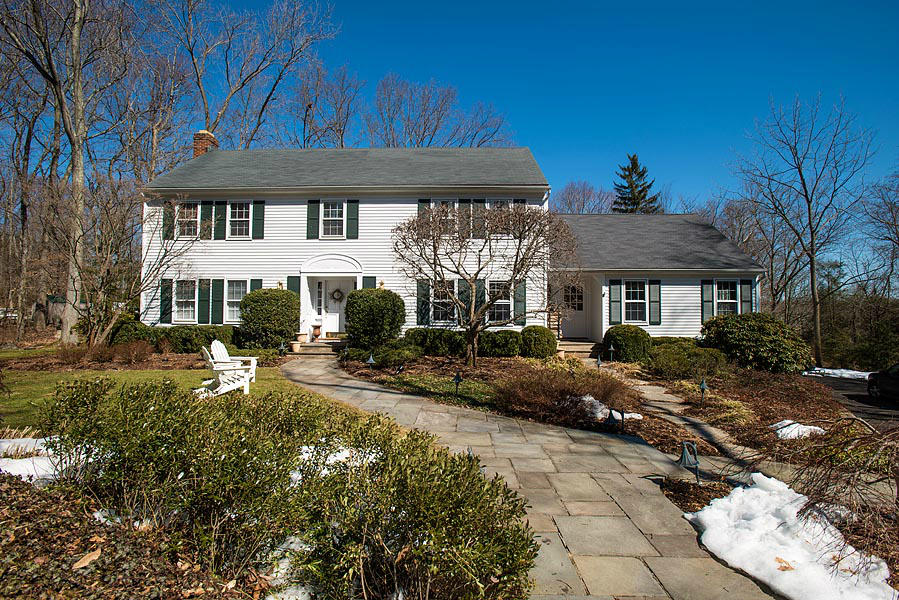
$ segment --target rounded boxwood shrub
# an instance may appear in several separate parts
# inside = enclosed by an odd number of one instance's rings
[[[492,331],[488,330],[483,332],[479,335],[478,346],[478,355],[485,357],[510,357],[519,356],[521,352],[522,340],[521,333],[515,330]]]
[[[557,347],[557,341],[556,337],[550,329],[546,327],[537,325],[531,325],[523,328],[520,333],[521,337],[521,348],[520,352],[521,356],[532,358],[548,358],[555,355]]]
[[[695,338],[687,337],[665,336],[659,336],[657,337],[652,337],[652,347],[662,346],[676,344],[676,345],[697,346],[698,342]]]
[[[744,367],[779,373],[799,372],[810,367],[813,363],[809,346],[800,336],[797,330],[789,326],[772,315],[764,313],[746,313],[739,315],[730,315],[714,317],[705,323],[702,328],[702,345],[719,349],[731,360]]]
[[[727,359],[719,349],[699,347],[693,343],[679,342],[655,346],[650,349],[646,365],[649,371],[656,376],[668,379],[693,379],[697,381],[714,378],[724,371],[727,365]]]
[[[398,337],[405,322],[406,313],[405,304],[399,295],[387,289],[376,288],[352,290],[347,296],[345,311],[345,328],[349,346],[368,349],[377,347]]]
[[[119,319],[114,328],[107,341],[109,346],[138,341],[143,341],[155,346],[157,342],[161,329],[146,325],[135,318],[130,314],[123,314]]]
[[[603,339],[603,349],[606,356],[610,356],[609,348],[614,346],[614,360],[631,363],[643,361],[647,358],[652,342],[650,335],[643,329],[635,325],[622,324],[612,326],[607,330]]]
[[[420,347],[426,356],[463,356],[466,351],[466,343],[464,335],[460,332],[448,329],[430,328],[412,328],[407,331],[404,337],[406,342],[411,345]]]
[[[282,343],[286,343],[294,338],[300,319],[300,298],[294,291],[280,289],[264,288],[249,292],[240,302],[241,318],[239,339],[241,347],[250,348],[278,348]]]
[[[157,336],[157,342],[166,339],[172,352],[179,353],[198,353],[203,346],[208,347],[215,340],[221,341],[225,344],[231,344],[233,340],[234,328],[229,325],[181,325],[159,329]]]

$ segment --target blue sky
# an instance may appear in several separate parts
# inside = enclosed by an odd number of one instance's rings
[[[385,73],[393,70],[405,78],[422,81],[432,78],[457,86],[463,103],[486,100],[505,113],[514,131],[516,144],[530,147],[555,190],[569,180],[584,179],[609,188],[627,152],[637,152],[658,184],[670,185],[672,193],[702,200],[720,188],[736,188],[729,169],[736,152],[748,150],[746,135],[769,110],[769,99],[788,104],[796,94],[812,100],[819,92],[827,104],[837,101],[841,93],[864,125],[877,130],[878,151],[868,175],[880,178],[899,162],[899,2],[647,2],[380,2],[339,0],[333,4],[334,19],[342,26],[338,38],[319,47],[319,54],[331,68],[345,63],[369,83],[368,93]]]

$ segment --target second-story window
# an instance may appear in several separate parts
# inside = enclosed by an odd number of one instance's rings
[[[199,215],[198,204],[194,203],[180,203],[177,208],[177,237],[194,238],[198,236],[198,221]]]
[[[344,206],[342,201],[322,201],[322,237],[330,237],[335,238],[344,236]]]
[[[232,238],[250,238],[250,210],[251,204],[248,202],[233,202],[230,204],[229,223],[229,236]]]

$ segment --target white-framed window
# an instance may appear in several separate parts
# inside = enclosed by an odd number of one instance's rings
[[[175,308],[174,321],[182,323],[192,323],[196,321],[196,294],[197,290],[196,281],[192,280],[179,280],[175,282]]]
[[[455,313],[452,299],[454,288],[454,282],[448,281],[445,286],[439,284],[434,286],[432,304],[432,320],[437,323],[448,323],[454,321]]]
[[[739,286],[737,280],[716,280],[716,315],[739,314]]]
[[[324,281],[318,280],[316,287],[316,291],[315,306],[316,314],[321,317],[323,315],[324,301]]]
[[[343,238],[345,235],[345,209],[343,200],[323,200],[321,203],[322,208],[321,213],[321,224],[322,238]]]
[[[510,200],[506,199],[490,199],[489,202],[490,208],[493,210],[508,210],[510,206]]]
[[[234,239],[249,239],[251,231],[251,203],[248,201],[233,201],[229,204],[228,219],[228,228],[229,238]]]
[[[240,303],[243,298],[247,293],[248,289],[248,284],[247,280],[227,280],[226,300],[227,312],[226,317],[227,321],[232,323],[239,322],[241,318]]]
[[[626,280],[624,283],[624,322],[646,323],[647,319],[647,282],[644,280]]]
[[[444,216],[443,214],[445,226],[447,231],[451,231],[456,219],[461,217],[461,215],[457,216],[456,211],[457,199],[431,199],[431,207],[435,209],[443,209],[447,212]]]
[[[584,300],[583,287],[576,285],[565,285],[563,289],[563,301],[564,305],[567,309],[580,312],[584,310]]]
[[[511,288],[509,281],[488,281],[488,293],[490,298],[496,298],[495,303],[488,308],[488,322],[505,322],[510,320],[512,315]]]
[[[192,238],[197,238],[199,231],[199,205],[195,202],[178,203],[176,214],[177,230],[177,237]]]

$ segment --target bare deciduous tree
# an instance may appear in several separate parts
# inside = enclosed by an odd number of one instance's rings
[[[508,145],[511,139],[505,119],[489,105],[477,104],[468,112],[459,107],[457,90],[450,86],[443,86],[432,80],[424,85],[405,81],[395,74],[388,74],[376,86],[374,105],[365,113],[364,124],[370,146],[378,147],[472,147]]]
[[[779,220],[790,232],[807,260],[812,313],[813,346],[816,363],[822,365],[821,306],[818,278],[819,261],[840,242],[863,192],[861,174],[872,153],[872,133],[856,126],[856,120],[841,103],[829,111],[822,111],[820,101],[805,105],[797,98],[790,108],[774,107],[768,120],[761,124],[755,137],[756,149],[754,156],[741,160],[739,171],[745,185],[758,193],[751,199],[762,213]]]
[[[292,146],[303,148],[343,148],[354,145],[354,136],[358,134],[358,122],[360,118],[360,95],[365,83],[344,66],[330,73],[321,65],[316,63],[308,67],[302,74],[297,88],[292,94],[294,101],[287,103],[287,109],[293,121],[283,130],[284,142]]]
[[[558,193],[551,196],[550,202],[554,211],[560,213],[583,214],[598,214],[611,212],[611,206],[615,198],[615,194],[602,188],[597,188],[587,181],[573,181],[566,184]]]
[[[564,221],[554,213],[522,205],[506,206],[502,208],[478,209],[469,204],[456,209],[446,206],[433,207],[393,229],[393,249],[400,271],[411,281],[424,288],[419,291],[419,321],[461,328],[464,332],[468,347],[467,359],[472,366],[476,363],[479,335],[487,328],[521,322],[527,315],[546,315],[558,304],[548,290],[556,290],[559,295],[566,285],[576,285],[579,281],[576,253],[576,240]],[[526,306],[515,308],[515,295],[527,289]],[[534,290],[540,290],[538,297],[534,297]]]

